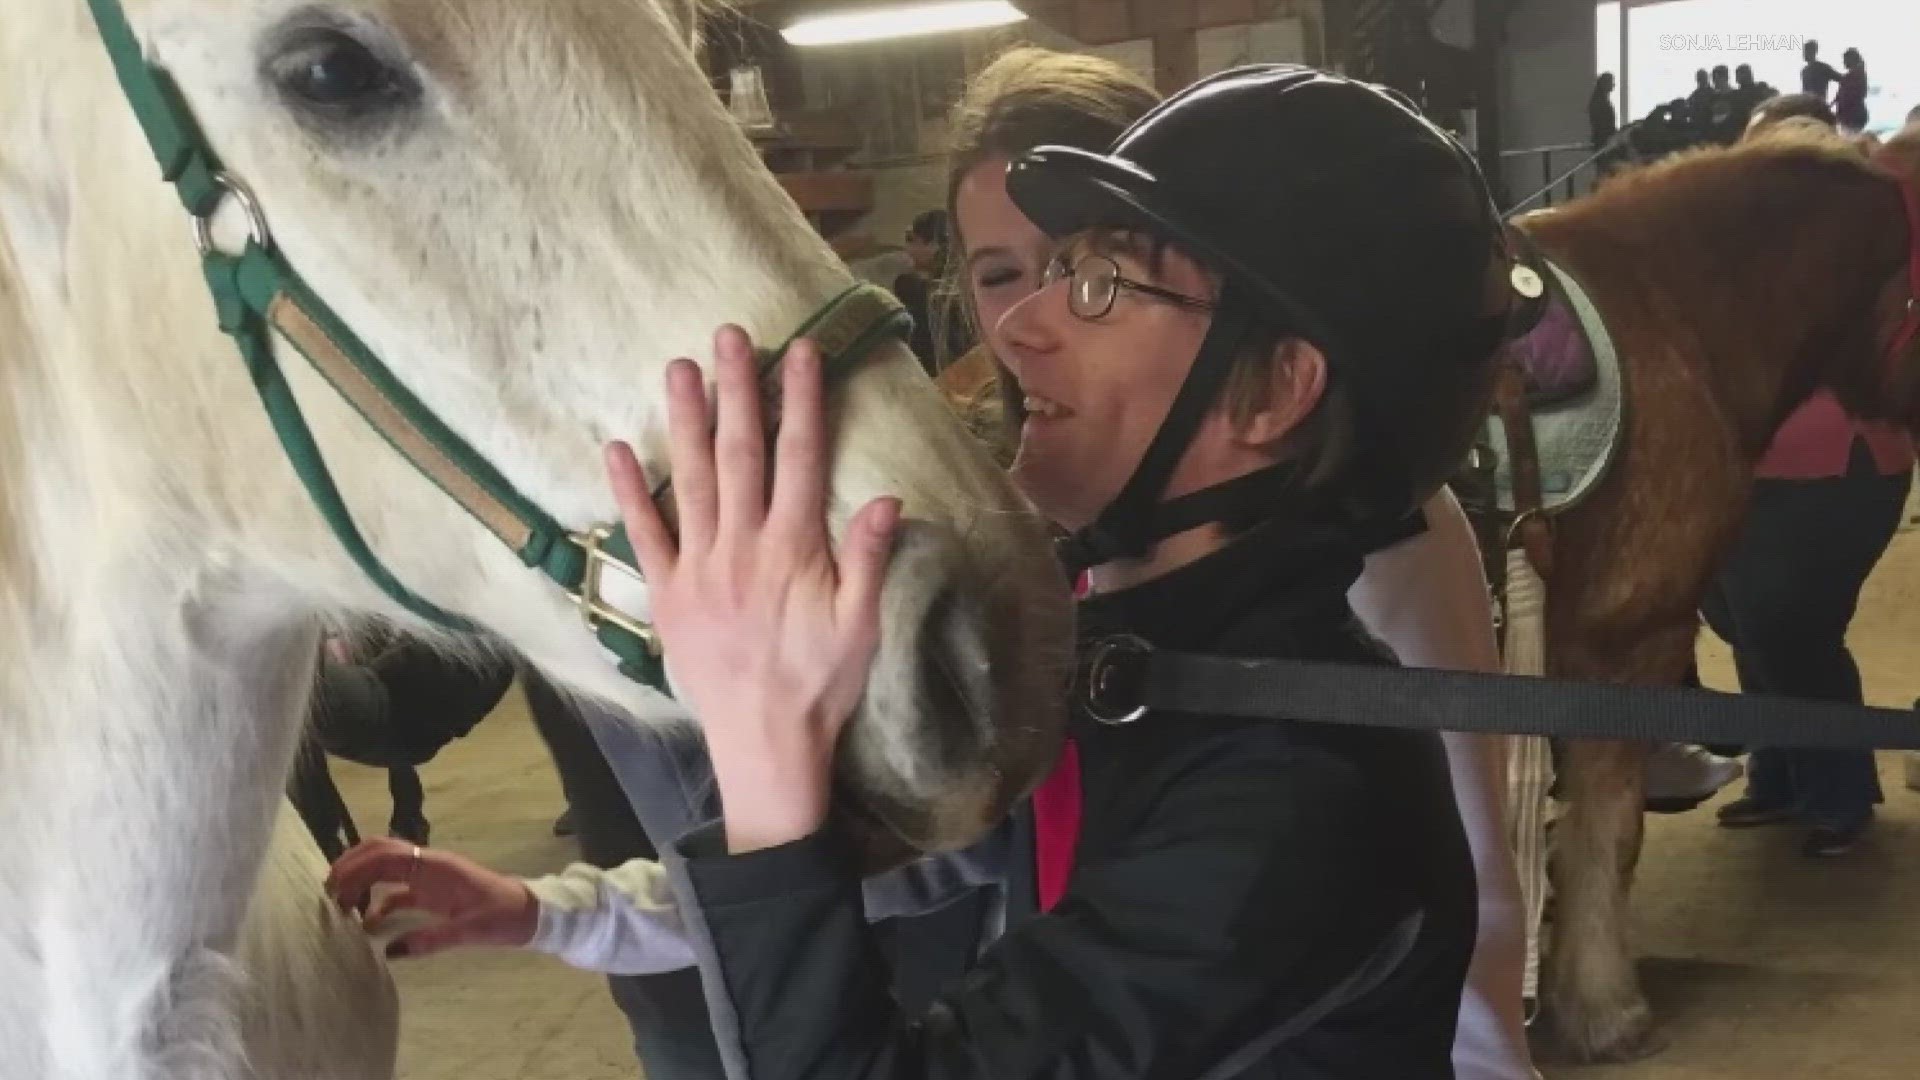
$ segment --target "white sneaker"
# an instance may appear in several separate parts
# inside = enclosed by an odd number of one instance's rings
[[[1651,809],[1668,811],[1690,809],[1710,798],[1727,785],[1744,775],[1744,766],[1737,759],[1722,757],[1692,744],[1666,743],[1656,747],[1647,761],[1645,799]]]

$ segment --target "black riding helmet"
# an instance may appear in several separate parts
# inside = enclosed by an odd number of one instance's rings
[[[1485,412],[1507,313],[1489,302],[1489,280],[1506,259],[1502,226],[1477,164],[1452,137],[1385,90],[1304,67],[1263,65],[1223,72],[1173,96],[1130,128],[1105,155],[1062,147],[1041,147],[1014,161],[1007,180],[1012,200],[1048,235],[1061,239],[1098,226],[1134,229],[1175,242],[1224,276],[1213,325],[1165,421],[1123,491],[1094,525],[1075,534],[1062,555],[1079,567],[1145,554],[1158,539],[1209,522],[1253,522],[1276,514],[1298,490],[1285,464],[1169,502],[1160,502],[1167,481],[1205,414],[1216,404],[1234,359],[1256,324],[1311,342],[1327,356],[1329,384],[1346,400],[1356,430],[1336,506],[1316,500],[1314,514],[1365,539],[1408,519],[1458,467]]]

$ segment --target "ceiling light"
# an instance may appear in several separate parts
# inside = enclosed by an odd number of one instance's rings
[[[932,2],[893,5],[847,11],[804,18],[787,27],[782,35],[795,46],[846,44],[1001,26],[1023,21],[1027,16],[1006,0],[941,0]]]

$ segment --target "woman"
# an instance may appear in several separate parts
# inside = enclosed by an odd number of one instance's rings
[[[1605,149],[1618,132],[1617,116],[1612,97],[1615,86],[1615,78],[1612,72],[1602,72],[1597,76],[1587,104],[1590,133],[1590,146],[1595,150]]]
[[[1869,81],[1862,54],[1855,48],[1849,48],[1843,54],[1844,73],[1840,77],[1833,101],[1833,109],[1840,128],[1851,135],[1862,132],[1870,121],[1866,101],[1869,88]]]
[[[892,290],[914,319],[914,327],[909,344],[930,375],[938,373],[941,353],[963,352],[969,346],[964,337],[941,309],[934,285],[948,260],[949,228],[947,211],[931,209],[915,217],[905,237],[905,250],[912,265],[897,277]]]
[[[685,696],[703,719],[727,818],[679,844],[684,878],[715,948],[703,961],[709,990],[730,1005],[753,1076],[1445,1077],[1474,930],[1472,869],[1438,739],[1406,733],[1166,714],[1117,728],[1080,715],[1072,726],[1085,816],[1064,888],[1001,939],[924,1015],[901,1010],[872,951],[849,862],[826,822],[834,742],[867,680],[879,589],[900,506],[882,499],[855,513],[837,553],[827,545],[817,444],[824,438],[818,354],[804,344],[788,354],[770,506],[756,432],[763,426],[752,343],[730,328],[717,335],[718,422],[693,363],[676,363],[668,381],[683,541],[667,534],[631,452],[615,446],[608,462]],[[1484,402],[1509,303],[1492,202],[1468,153],[1377,89],[1308,69],[1265,67],[1228,72],[1171,101],[1102,156],[1053,147],[1015,162],[1009,193],[1063,247],[1040,290],[1014,306],[996,328],[1029,406],[1014,476],[1037,506],[1073,537],[1095,594],[1081,608],[1086,632],[1142,635],[1172,647],[1364,662],[1379,655],[1345,603],[1370,539],[1423,503],[1458,460]],[[358,901],[376,881],[403,881],[435,911],[465,913],[491,883],[448,857],[375,850],[350,854],[335,870],[334,895]],[[498,929],[530,934],[540,916],[523,892]],[[1121,514],[1136,490],[1158,511],[1141,521]],[[1398,299],[1394,319],[1380,319],[1369,284]],[[753,451],[715,462],[716,437]]]
[[[958,288],[984,346],[943,376],[943,384],[960,393],[963,408],[995,401],[993,354],[1012,351],[998,333],[1003,316],[1038,289],[1055,244],[1020,212],[1006,191],[1007,166],[1015,157],[1045,143],[1091,143],[1104,128],[1138,118],[1158,97],[1123,69],[1097,58],[1022,48],[1001,58],[977,79],[954,111],[948,206],[961,256]],[[1525,943],[1516,873],[1506,835],[1503,806],[1504,752],[1500,738],[1449,735],[1446,746],[1458,803],[1471,845],[1480,887],[1481,931],[1460,1018],[1454,1058],[1460,1080],[1529,1080],[1533,1077],[1522,1014]],[[1488,591],[1471,527],[1450,493],[1442,492],[1427,505],[1425,532],[1371,554],[1349,597],[1357,614],[1407,665],[1487,671],[1501,670],[1492,624]]]
[[[1862,420],[1849,415],[1832,390],[1818,387],[1781,425],[1758,466],[1748,515],[1702,606],[1709,625],[1732,646],[1742,689],[1860,704],[1863,687],[1845,637],[1863,585],[1893,537],[1905,504],[1912,476],[1913,448],[1906,429],[1895,423]],[[1868,829],[1882,795],[1872,750],[1761,747],[1751,751],[1746,795],[1718,810],[1721,826],[1740,829],[1796,820],[1807,827],[1802,849],[1808,857],[1834,857],[1851,851]],[[1799,95],[1771,100],[1756,111],[1748,138],[1781,124],[1833,123],[1819,101]],[[1856,51],[1848,50],[1849,72],[1858,68]]]

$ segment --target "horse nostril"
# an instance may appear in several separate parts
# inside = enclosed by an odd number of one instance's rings
[[[949,582],[929,601],[921,629],[919,695],[930,720],[929,738],[939,751],[934,760],[951,765],[977,761],[992,738],[992,664],[983,615],[977,602],[963,594],[954,582]]]

